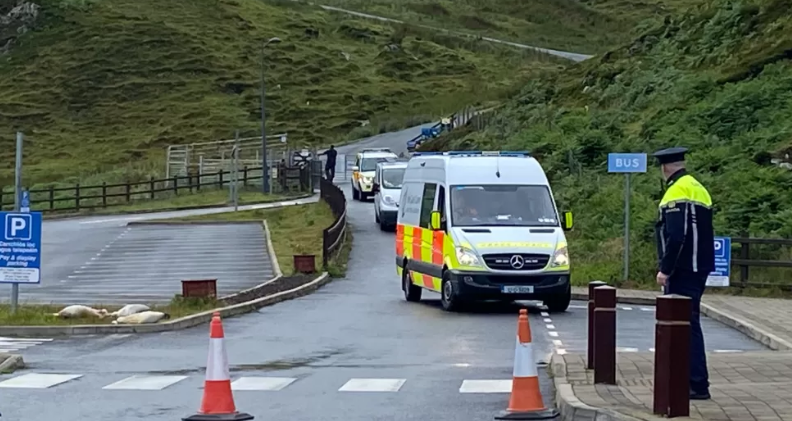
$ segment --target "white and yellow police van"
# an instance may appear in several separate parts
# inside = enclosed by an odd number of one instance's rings
[[[398,156],[387,148],[366,148],[361,150],[357,153],[352,171],[352,192],[353,200],[365,201],[370,196],[374,194],[373,190],[373,182],[377,164],[383,162],[390,162],[398,160]]]
[[[397,220],[396,251],[397,272],[400,276],[406,301],[420,301],[423,288],[440,293],[443,309],[455,312],[467,303],[482,300],[540,300],[553,312],[565,311],[571,302],[570,263],[564,231],[572,229],[572,213],[566,211],[560,217],[545,173],[538,161],[525,152],[459,152],[416,153],[409,161],[404,177]]]

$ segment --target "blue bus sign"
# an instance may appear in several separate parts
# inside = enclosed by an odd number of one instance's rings
[[[716,287],[728,287],[729,285],[731,258],[731,239],[728,237],[714,237],[715,261],[715,270],[711,272],[707,279],[706,285]]]
[[[643,153],[610,153],[608,156],[608,173],[643,173],[647,172],[647,155]]]

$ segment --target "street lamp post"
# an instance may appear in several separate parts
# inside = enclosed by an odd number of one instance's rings
[[[266,47],[271,43],[277,43],[281,42],[281,38],[273,37],[266,41],[262,46],[261,61],[261,96],[260,101],[261,113],[262,149],[262,185],[263,193],[266,194],[270,192],[269,179],[269,174],[267,158],[266,133],[265,116],[265,61],[264,52]]]

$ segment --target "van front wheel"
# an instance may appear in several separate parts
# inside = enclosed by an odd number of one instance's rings
[[[543,300],[544,305],[548,308],[548,312],[555,313],[561,312],[565,312],[568,308],[570,304],[571,298],[571,287],[567,288],[566,292],[552,295],[547,297]]]
[[[441,305],[445,311],[456,312],[462,310],[463,304],[462,300],[454,289],[453,283],[448,272],[444,272],[442,277],[441,296]]]

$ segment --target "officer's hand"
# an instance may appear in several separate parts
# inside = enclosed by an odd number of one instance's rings
[[[661,272],[658,272],[656,276],[657,284],[661,286],[665,286],[667,285],[668,275],[665,274]]]

